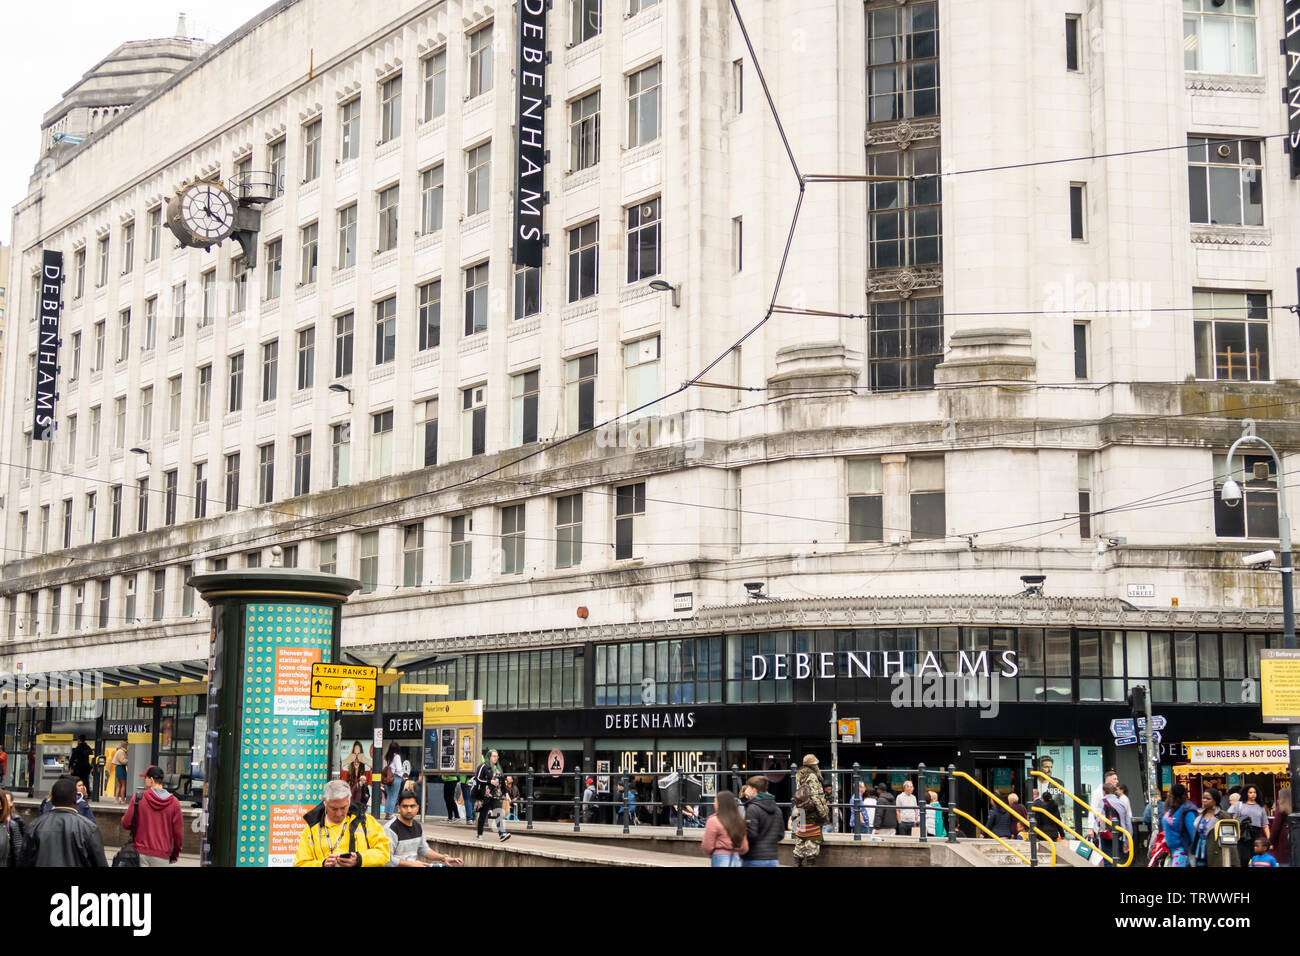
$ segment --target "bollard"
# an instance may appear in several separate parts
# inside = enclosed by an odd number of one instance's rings
[[[955,808],[957,801],[957,779],[955,775],[956,769],[954,764],[949,764],[948,769],[949,797],[949,808]],[[950,825],[948,829],[948,842],[953,843],[958,842],[957,833],[957,819],[956,814],[950,812]]]
[[[574,832],[580,832],[581,799],[582,791],[582,784],[581,765],[575,765],[574,771],[575,777],[575,786],[574,809],[573,815],[574,819]]]
[[[533,814],[534,800],[534,771],[530,768],[528,774],[527,790],[528,794],[527,807],[527,830],[532,830],[534,827],[534,818]]]
[[[731,765],[732,783],[732,790],[738,800],[739,800],[741,788],[741,782],[738,765],[734,764]]]
[[[1038,836],[1031,830],[1028,831],[1028,841],[1030,845],[1030,865],[1033,869],[1038,866]]]
[[[852,815],[852,828],[855,842],[861,842],[861,816],[864,811],[862,806],[854,807],[853,802],[857,797],[857,789],[860,777],[860,766],[859,762],[853,762],[852,769],[850,804],[850,811]]]
[[[623,801],[623,834],[627,836],[630,832],[630,814],[629,810],[630,792],[630,779],[625,772],[622,776],[624,790]]]
[[[918,797],[918,803],[922,809],[919,814],[921,820],[919,840],[923,843],[928,842],[927,832],[928,828],[928,792],[926,788],[926,764],[922,762],[918,766],[918,784],[916,790]]]

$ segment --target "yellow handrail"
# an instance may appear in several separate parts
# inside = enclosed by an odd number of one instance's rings
[[[1032,770],[1030,775],[1038,777],[1051,783],[1066,796],[1073,800],[1090,815],[1094,815],[1092,808],[1081,800],[1067,789],[1062,782],[1056,780],[1038,770]],[[1124,863],[1115,864],[1120,867],[1127,867],[1131,865],[1134,853],[1134,840],[1132,834],[1117,824],[1113,824],[1102,815],[1099,820],[1108,829],[1115,829],[1122,833],[1127,838],[1128,846],[1128,856]]]
[[[1049,818],[1078,841],[1087,845],[1094,850],[1110,863],[1114,864],[1113,858],[1079,834],[1061,820],[1044,808],[1038,807],[1030,807],[1031,812],[1035,812],[1040,813]]]
[[[984,825],[970,815],[955,807],[950,807],[952,812],[970,821],[979,829],[983,831],[1003,845],[1003,847],[1023,861],[1027,865],[1033,866],[1030,861]]]
[[[1019,820],[1031,831],[1047,842],[1051,850],[1051,866],[1055,867],[1057,857],[1055,842],[1049,838],[1029,821],[1014,810],[994,793],[986,788],[967,773],[960,771],[955,771],[954,776],[964,779],[1006,810],[1015,818]]]

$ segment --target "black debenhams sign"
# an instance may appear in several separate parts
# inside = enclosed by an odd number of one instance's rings
[[[1290,179],[1300,179],[1300,0],[1283,0],[1283,41],[1282,48],[1285,66],[1284,73],[1285,80],[1284,99],[1287,116],[1290,159]]]
[[[63,253],[48,250],[44,252],[39,286],[37,346],[35,380],[33,440],[53,442],[58,365],[61,301],[63,281]]]
[[[546,105],[545,69],[548,58],[546,47],[546,10],[548,0],[519,0],[519,50],[517,74],[517,107],[515,120],[518,145],[514,203],[514,262],[517,267],[541,267],[544,241],[543,210],[545,200],[544,167],[547,160],[544,131],[544,113]]]

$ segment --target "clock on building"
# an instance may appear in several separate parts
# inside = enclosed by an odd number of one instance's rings
[[[235,232],[238,203],[230,192],[218,182],[197,181],[179,190],[167,206],[166,225],[182,245],[206,249],[225,240]]]

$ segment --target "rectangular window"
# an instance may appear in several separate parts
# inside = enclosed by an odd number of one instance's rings
[[[868,119],[873,123],[939,115],[938,20],[936,2],[913,3],[901,7],[896,5],[867,11]]]
[[[436,280],[422,285],[418,289],[418,350],[423,351],[440,346],[441,280]]]
[[[272,501],[274,497],[275,448],[273,442],[258,446],[258,504],[266,504]]]
[[[127,361],[129,356],[131,312],[129,308],[119,312],[119,345],[117,359],[118,363]]]
[[[1076,380],[1087,380],[1089,376],[1089,359],[1088,342],[1089,322],[1077,322],[1073,324],[1074,342],[1074,368]]]
[[[1076,72],[1080,70],[1080,17],[1076,15],[1065,15],[1066,66],[1067,71]]]
[[[539,388],[539,371],[532,371],[512,376],[512,443],[516,446],[535,442],[537,437]]]
[[[375,530],[361,533],[358,538],[359,577],[361,584],[360,593],[375,593],[378,583],[379,548],[379,532]]]
[[[274,300],[280,296],[281,286],[282,258],[283,242],[280,238],[266,244],[265,251],[266,285],[264,298],[268,300]]]
[[[239,506],[240,462],[240,453],[225,455],[225,510],[228,512],[236,510]]]
[[[102,320],[94,324],[94,361],[91,370],[92,373],[103,369],[105,357],[105,341],[106,335],[105,330],[106,320]]]
[[[732,221],[732,266],[735,273],[743,272],[743,257],[744,253],[743,234],[743,217],[735,217]]]
[[[351,424],[346,422],[331,426],[331,487],[339,487],[348,483],[350,479]]]
[[[286,164],[286,140],[282,138],[268,146],[268,152],[269,168],[274,186],[274,196],[279,197],[284,195]]]
[[[74,257],[75,292],[74,299],[80,299],[84,295],[86,266],[86,250],[83,248],[76,250]]]
[[[278,339],[270,342],[263,343],[261,349],[262,354],[261,397],[261,402],[270,402],[276,399],[278,392]]]
[[[850,527],[849,542],[882,542],[884,538],[883,517],[883,466],[880,459],[853,459],[848,462],[848,502]]]
[[[446,102],[446,52],[444,48],[423,60],[423,105],[423,121],[428,122],[445,114]]]
[[[601,0],[570,0],[570,17],[571,21],[570,46],[575,46],[600,34],[601,30]]]
[[[97,244],[97,262],[98,266],[96,288],[102,288],[107,285],[109,272],[109,237],[105,236],[98,239]]]
[[[228,390],[227,413],[233,413],[242,411],[244,363],[244,356],[242,352],[228,357]]]
[[[187,617],[193,615],[195,590],[190,583],[193,573],[193,564],[180,565],[180,577],[182,584],[182,616]]]
[[[393,362],[395,358],[396,336],[396,297],[390,297],[375,304],[374,364],[376,367]]]
[[[175,468],[164,473],[164,525],[170,527],[176,523],[178,490],[178,472]]]
[[[643,518],[645,511],[645,482],[622,486],[616,488],[615,534],[616,560],[626,560],[641,556],[642,546],[637,518]]]
[[[1262,143],[1257,140],[1218,139],[1209,137],[1189,136],[1189,198],[1191,223],[1263,226],[1262,197]]]
[[[468,538],[472,533],[472,515],[459,515],[451,518],[450,549],[450,581],[457,582],[468,580],[472,573],[472,541]]]
[[[210,327],[216,318],[216,274],[214,268],[201,273],[201,286],[202,306],[199,328]]]
[[[318,264],[318,238],[319,228],[317,223],[313,222],[300,229],[301,262],[300,277],[300,283],[304,285],[313,283],[317,280]]]
[[[97,626],[102,629],[109,627],[109,614],[111,591],[111,579],[102,579],[97,582],[98,612]]]
[[[354,316],[352,312],[335,317],[335,347],[334,378],[341,378],[351,375],[353,370],[353,344]]]
[[[589,355],[581,355],[564,363],[564,419],[569,435],[595,428],[595,374],[597,370],[597,354],[593,352]]]
[[[501,526],[502,574],[520,574],[524,571],[525,549],[525,505],[520,505],[501,507]]]
[[[163,619],[165,607],[165,589],[166,574],[165,570],[157,570],[152,573],[152,621],[159,621]]]
[[[583,496],[578,494],[556,498],[556,568],[576,567],[581,564],[582,558],[583,530]]]
[[[570,170],[575,172],[594,166],[599,162],[600,150],[600,90],[597,90],[570,103],[570,123],[569,128],[571,153]]]
[[[340,106],[340,162],[347,162],[355,159],[359,156],[360,140],[361,103],[359,96]]]
[[[744,99],[744,84],[743,59],[738,59],[732,62],[732,94],[735,113],[738,115],[743,113]]]
[[[282,548],[282,566],[285,568],[298,568],[298,545],[287,545]]]
[[[62,591],[62,587],[56,587],[51,590],[50,625],[50,633],[55,634],[59,633],[61,623]]]
[[[248,305],[248,293],[250,270],[247,265],[247,261],[242,255],[232,261],[231,266],[232,275],[231,304],[232,314],[241,314],[247,311]]]
[[[1196,378],[1204,380],[1257,381],[1270,379],[1269,320],[1268,294],[1233,292],[1214,290],[1194,290],[1193,295],[1193,314]]]
[[[141,390],[141,405],[139,431],[139,438],[142,443],[151,439],[153,408],[153,388],[151,386]]]
[[[416,427],[416,439],[415,462],[417,467],[430,467],[437,464],[438,452],[438,401],[435,399],[416,404],[420,418]]]
[[[934,384],[934,369],[943,358],[943,321],[940,297],[916,297],[906,300],[872,301],[869,335],[870,388],[875,392],[931,389]]]
[[[71,465],[76,464],[78,415],[69,415],[67,419],[67,443],[66,464]]]
[[[383,252],[395,249],[397,244],[398,228],[399,185],[394,185],[378,192],[377,197],[378,222],[377,237],[377,251]]]
[[[318,119],[303,127],[303,183],[309,183],[319,178],[321,165],[321,143],[322,121]]]
[[[82,332],[77,332],[72,334],[71,339],[71,359],[68,379],[69,383],[74,382],[78,379],[81,358],[82,338]],[[0,317],[3,317],[3,308],[0,308]]]
[[[1086,240],[1085,227],[1085,185],[1080,183],[1072,183],[1069,187],[1070,231],[1071,239],[1075,241],[1082,241]]]
[[[444,164],[439,164],[421,173],[421,234],[426,235],[439,231],[443,228],[444,172]]]
[[[1092,536],[1091,525],[1092,503],[1092,457],[1090,453],[1080,452],[1077,456],[1078,477],[1077,475],[1078,495],[1079,531],[1081,540],[1089,540]]]
[[[62,532],[61,539],[62,541],[61,548],[70,548],[72,545],[72,517],[73,503],[71,498],[62,500],[62,520],[61,524]]]
[[[126,425],[126,397],[118,397],[115,401],[114,449],[119,450],[125,448]]]
[[[935,264],[941,262],[941,198],[938,147],[914,145],[907,150],[887,149],[868,153],[868,173],[875,175],[904,177],[905,181],[868,184],[870,264],[873,269],[897,268],[905,266]]]
[[[470,457],[485,454],[486,436],[486,386],[463,389],[462,442],[462,457]]]
[[[1221,74],[1258,75],[1260,71],[1257,57],[1256,0],[1183,0],[1184,68],[1188,71]]]
[[[198,383],[196,391],[196,418],[199,423],[207,422],[209,418],[211,399],[212,375],[212,365],[208,364],[198,368]]]
[[[943,457],[929,458],[908,458],[911,520],[911,536],[913,540],[946,538],[944,463]]]
[[[138,479],[137,486],[137,532],[142,533],[148,531],[149,499],[149,478]]]
[[[372,415],[372,433],[370,478],[378,478],[393,474],[393,411],[389,410]]]
[[[467,183],[466,188],[466,215],[472,215],[488,210],[490,205],[490,180],[491,142],[466,150]]]
[[[489,266],[486,262],[479,265],[470,267],[465,270],[465,292],[464,333],[467,337],[487,330],[489,309],[489,292],[488,288]]]
[[[629,0],[629,8],[628,17],[634,16],[638,13],[658,4],[661,0]]]
[[[598,239],[599,221],[594,221],[569,230],[568,277],[568,301],[572,303],[595,295],[598,290]]]
[[[423,566],[424,526],[421,522],[403,526],[403,587],[420,587],[423,583]]]
[[[184,334],[185,324],[185,313],[186,283],[182,282],[172,287],[172,295],[173,317],[170,339],[175,340],[182,338]]]
[[[152,350],[156,347],[157,329],[157,296],[146,298],[144,303],[145,317],[144,341],[141,347],[145,350]]]
[[[134,222],[129,222],[123,226],[122,267],[121,271],[124,276],[133,271],[134,252],[134,237],[135,229]]]
[[[380,102],[380,143],[386,143],[401,135],[402,90],[402,75],[399,74],[381,83],[379,92]]]
[[[74,600],[73,623],[73,631],[79,631],[83,628],[85,596],[85,585],[75,585],[73,591]]]
[[[661,395],[660,340],[659,335],[624,345],[625,387],[626,409],[629,414]]]
[[[628,255],[627,282],[632,283],[658,275],[661,270],[662,240],[661,225],[661,199],[657,197],[627,208],[628,226]]]
[[[310,432],[294,437],[294,466],[293,495],[298,496],[310,493],[311,461],[311,447],[312,437]]]
[[[651,142],[660,135],[661,64],[657,63],[628,76],[628,149]]]
[[[353,267],[356,261],[357,224],[357,207],[355,203],[337,211],[337,269],[341,270]]]
[[[329,538],[320,540],[318,544],[318,568],[322,573],[331,574],[336,573],[337,565],[337,538]]]
[[[492,56],[492,25],[490,24],[469,36],[468,81],[468,98],[473,98],[491,90],[493,85]]]
[[[1278,539],[1278,487],[1275,461],[1272,456],[1235,455],[1233,459],[1233,473],[1227,474],[1227,456],[1215,454],[1214,459],[1214,478],[1215,486],[1213,496],[1216,538]],[[1222,485],[1229,476],[1237,482],[1244,500],[1230,507],[1222,499]]]
[[[206,516],[208,493],[208,482],[206,470],[206,462],[197,462],[194,466],[195,471],[194,498],[194,519],[200,519]]]
[[[311,389],[314,384],[315,338],[315,328],[311,327],[297,331],[297,352],[296,385],[298,390]]]
[[[514,318],[516,321],[541,313],[541,270],[537,267],[522,267],[516,269],[514,287]]]

